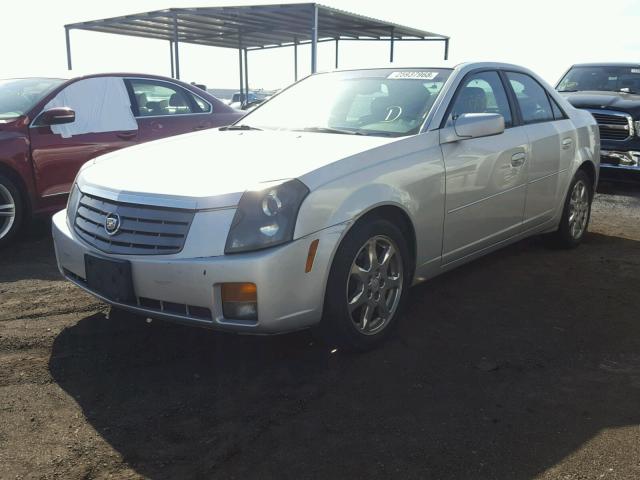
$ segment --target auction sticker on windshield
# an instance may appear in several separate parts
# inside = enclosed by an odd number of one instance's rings
[[[438,72],[420,71],[396,71],[389,74],[388,79],[410,79],[429,80],[433,80],[438,76]]]

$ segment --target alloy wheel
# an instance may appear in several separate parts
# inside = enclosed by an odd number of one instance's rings
[[[15,221],[16,215],[16,209],[15,202],[9,190],[4,185],[0,184],[0,239],[4,238],[11,229]]]
[[[376,236],[371,238],[361,247],[352,263],[347,282],[347,304],[350,317],[353,324],[360,333],[367,335],[373,335],[385,328],[393,317],[399,305],[402,293],[403,283],[403,263],[399,249],[391,239],[385,236]]]
[[[580,239],[584,233],[586,229],[589,216],[589,207],[590,209],[588,187],[582,180],[578,180],[575,184],[571,193],[569,205],[569,214],[568,218],[569,226],[569,231],[572,238],[576,240]]]

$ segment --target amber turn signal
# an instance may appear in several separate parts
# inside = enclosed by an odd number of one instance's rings
[[[224,283],[222,286],[222,298],[223,302],[257,302],[257,289],[255,284],[251,283]]]
[[[314,261],[319,243],[319,239],[316,239],[310,244],[305,268],[305,273],[309,273],[312,270]]]
[[[257,321],[257,289],[255,284],[251,283],[225,283],[221,285],[221,290],[223,313],[225,319],[234,320],[250,321],[254,322]]]

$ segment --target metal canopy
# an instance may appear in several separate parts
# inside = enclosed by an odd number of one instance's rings
[[[440,41],[444,43],[444,59],[448,57],[449,37],[380,20],[313,3],[223,7],[174,8],[65,25],[68,69],[72,68],[69,30],[78,29],[170,41],[170,55],[172,74],[179,79],[179,43],[184,43],[238,49],[240,67],[241,91],[248,91],[247,55],[248,51],[285,47],[294,47],[295,78],[297,79],[297,46],[311,44],[311,71],[315,73],[317,65],[317,42],[336,41],[336,68],[338,64],[338,46],[340,41],[387,41],[390,45],[390,61],[393,62],[394,43],[400,41]]]

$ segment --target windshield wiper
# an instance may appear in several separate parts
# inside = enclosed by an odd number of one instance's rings
[[[572,89],[566,89],[562,90],[558,90],[558,92],[562,93],[565,92],[578,92],[578,90]]]
[[[293,131],[315,132],[322,133],[346,134],[351,135],[366,135],[365,133],[358,131],[342,129],[327,127],[303,127],[305,128],[293,129]]]
[[[255,130],[262,131],[262,129],[260,128],[244,124],[239,124],[241,125],[231,125],[219,128],[220,131],[235,130],[244,130],[242,131],[251,130]]]

